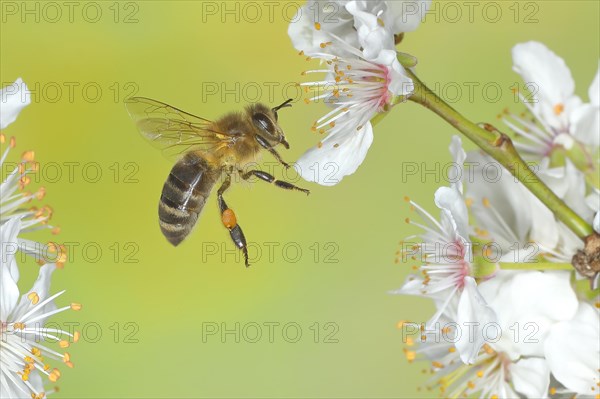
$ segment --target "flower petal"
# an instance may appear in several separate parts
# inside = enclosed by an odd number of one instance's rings
[[[511,365],[510,370],[511,379],[513,383],[515,390],[529,398],[543,398],[547,397],[550,381],[550,369],[544,359],[540,358],[527,358],[522,359]]]
[[[346,10],[342,5],[326,1],[320,1],[310,0],[303,7],[299,8],[295,16],[292,18],[288,28],[288,33],[293,45],[297,50],[302,51],[308,56],[318,53],[328,52],[333,54],[340,55],[345,53],[344,49],[338,46],[328,46],[323,49],[320,44],[332,41],[332,35],[336,36],[352,46],[359,48],[358,37],[354,28],[354,19]],[[315,28],[315,23],[319,23],[319,29]]]
[[[597,311],[591,305],[582,302],[574,318],[557,324],[550,330],[544,346],[546,358],[554,377],[569,390],[581,394],[595,395],[598,381],[598,371],[600,367],[600,342],[598,338],[600,334],[600,320]]]
[[[592,104],[582,104],[581,106],[576,108],[570,115],[570,122],[572,126],[572,135],[579,141],[585,144],[593,146],[596,148],[600,145],[600,106]]]
[[[14,256],[18,249],[18,234],[20,231],[21,225],[21,221],[20,217],[12,217],[2,225],[0,225],[0,238],[1,252],[0,267],[7,268],[12,278],[17,283],[19,279],[19,270]]]
[[[380,52],[385,49],[394,50],[394,38],[392,32],[386,29],[384,25],[380,24],[378,16],[373,12],[369,12],[366,7],[377,3],[374,2],[368,3],[355,1],[351,1],[346,4],[346,9],[354,18],[354,23],[360,44],[363,50],[363,55],[366,59],[371,60],[377,58]]]
[[[387,1],[388,10],[385,15],[384,18],[386,25],[396,34],[404,32],[411,32],[417,29],[420,24],[425,17],[431,3],[431,0],[395,0],[391,1]]]
[[[515,45],[512,50],[513,62],[513,70],[521,75],[525,83],[531,85],[532,96],[535,100],[534,108],[539,118],[547,122],[554,127],[564,127],[564,115],[569,113],[567,108],[575,108],[578,104],[573,101],[575,84],[570,71],[563,59],[559,57],[542,43],[531,41]]]
[[[455,230],[455,234],[456,234],[466,241],[469,237],[468,218],[468,211],[461,193],[456,187],[441,187],[436,190],[434,198],[435,203],[442,211],[442,224],[446,225],[449,224],[452,226],[446,226],[447,228]],[[453,242],[458,238],[455,236]]]
[[[526,189],[512,177],[509,172],[492,158],[477,151],[469,151],[466,162],[469,167],[464,169],[467,196],[471,201],[471,210],[481,229],[485,230],[502,249],[505,255],[515,243],[525,243],[531,225],[532,215],[527,206],[523,206],[527,198]]]
[[[8,268],[3,265],[0,268],[0,320],[5,322],[9,320],[11,314],[16,306],[19,296],[19,290],[16,282],[13,278]],[[2,257],[15,257],[11,254],[3,253]]]
[[[552,326],[559,322],[570,319],[575,315],[578,305],[578,300],[571,286],[569,272],[552,272],[525,271],[510,274],[510,278],[497,281],[497,277],[479,284],[479,291],[496,313],[503,333],[501,339],[492,345],[494,349],[504,352],[512,359],[517,359],[522,356],[533,356],[540,357],[544,356],[544,341]]]
[[[52,274],[56,268],[55,264],[47,263],[40,267],[38,276],[31,289],[27,293],[23,294],[19,303],[13,313],[14,317],[18,319],[23,315],[30,311],[35,305],[28,297],[30,294],[35,293],[39,302],[44,301],[49,295],[50,282]],[[43,320],[38,322],[43,324]]]
[[[31,95],[26,85],[20,77],[14,83],[1,89],[0,92],[0,129],[4,129],[13,122],[15,121],[18,115],[24,107],[31,103]]]
[[[335,129],[339,126],[340,130],[333,131],[317,146],[310,149],[297,161],[296,166],[300,175],[306,180],[326,186],[331,186],[339,183],[343,177],[354,173],[364,160],[373,140],[373,130],[370,122],[366,123],[361,130],[356,130],[351,123],[338,122]]]
[[[496,315],[493,309],[488,305],[483,297],[478,291],[476,281],[469,276],[464,279],[465,285],[459,301],[456,322],[459,325],[460,335],[456,343],[456,347],[460,354],[461,360],[467,364],[473,364],[478,356],[479,352],[486,341],[486,333],[483,329],[496,321]]]

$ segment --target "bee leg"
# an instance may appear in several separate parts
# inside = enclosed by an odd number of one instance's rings
[[[275,179],[275,177],[268,173],[262,171],[256,170],[251,170],[241,175],[244,180],[248,180],[252,175],[260,179],[269,183],[273,183],[276,186],[284,189],[291,190],[295,190],[303,192],[308,195],[310,192],[309,190],[298,187],[286,181],[279,180]]]
[[[223,225],[227,228],[234,243],[244,254],[246,268],[250,266],[248,258],[247,241],[241,228],[237,223],[235,212],[229,208],[223,198],[223,193],[230,187],[231,181],[231,176],[227,175],[226,179],[218,190],[217,195],[219,208],[221,213],[221,218]]]
[[[278,152],[270,145],[266,139],[259,135],[255,136],[257,142],[264,148],[268,151],[275,157],[277,161],[281,163],[286,169],[290,167],[290,165],[284,161],[283,160]]]

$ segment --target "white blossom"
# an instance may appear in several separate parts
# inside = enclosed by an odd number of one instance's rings
[[[397,0],[393,1],[371,0],[343,0],[331,1],[309,0],[297,13],[289,25],[288,33],[295,48],[307,55],[324,52],[320,44],[330,41],[331,35],[337,36],[350,45],[356,48],[361,48],[365,59],[370,60],[376,59],[382,50],[395,50],[395,44],[394,35],[415,30],[423,19],[431,3],[431,0]],[[346,50],[333,45],[325,51],[335,55],[344,56]]]
[[[571,73],[564,60],[558,56],[541,43],[532,41],[516,45],[513,49],[513,69],[522,76],[526,86],[531,92],[530,96],[521,95],[523,102],[534,117],[537,124],[525,118],[512,114],[504,121],[519,135],[527,140],[523,142],[516,142],[516,147],[530,158],[538,160],[549,156],[557,147],[569,151],[578,143],[584,146],[581,150],[596,158],[600,140],[600,110],[599,77],[597,73],[589,89],[589,103],[585,103],[575,94],[575,84]]]
[[[327,53],[319,53],[314,56],[325,61],[326,68],[306,71],[305,74],[326,73],[325,80],[302,83],[307,89],[316,92],[307,102],[322,100],[332,109],[313,124],[312,131],[319,134],[327,133],[327,137],[305,153],[297,162],[298,171],[304,179],[328,186],[339,183],[343,177],[354,173],[363,161],[373,140],[373,129],[370,120],[380,112],[384,112],[396,96],[409,95],[413,90],[413,82],[405,73],[404,69],[397,60],[395,51],[385,50],[380,53],[377,62],[365,60],[359,51],[346,43],[338,43],[347,51],[348,57],[333,56]],[[338,42],[340,38],[333,38],[334,42]]]

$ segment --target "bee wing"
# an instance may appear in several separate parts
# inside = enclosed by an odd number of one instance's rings
[[[143,97],[133,97],[125,100],[126,107],[143,137],[155,147],[161,150],[168,157],[177,156],[190,151],[214,151],[222,147],[230,146],[234,141],[234,135],[214,130],[212,121],[193,115],[161,102]]]

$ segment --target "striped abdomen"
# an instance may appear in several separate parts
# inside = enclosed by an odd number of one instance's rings
[[[162,232],[169,242],[176,246],[185,239],[195,225],[202,210],[218,177],[216,172],[205,160],[195,153],[188,153],[173,167],[164,185],[159,203],[159,223]]]

